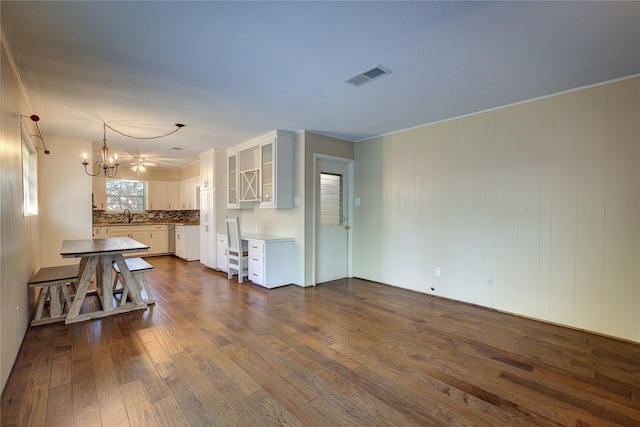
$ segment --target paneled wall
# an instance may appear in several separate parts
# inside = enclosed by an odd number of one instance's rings
[[[0,94],[0,175],[0,348],[0,381],[3,389],[11,370],[12,366],[29,323],[33,300],[33,292],[28,292],[26,284],[30,276],[38,266],[40,229],[38,216],[23,217],[22,190],[21,130],[20,114],[31,115],[17,76],[12,66],[12,59],[3,41],[0,56]],[[25,123],[30,133],[35,133],[32,123],[28,118]],[[0,30],[0,37],[4,36]]]
[[[356,195],[363,201],[355,210],[354,248],[354,272],[356,276],[640,342],[640,78],[636,77],[376,138],[356,145]]]

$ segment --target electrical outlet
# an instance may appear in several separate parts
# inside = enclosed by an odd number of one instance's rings
[[[437,277],[441,276],[441,271],[440,267],[436,267],[435,270],[435,276]]]

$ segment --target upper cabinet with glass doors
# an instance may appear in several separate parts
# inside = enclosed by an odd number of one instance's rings
[[[288,132],[277,131],[272,135],[264,140],[261,145],[261,163],[260,170],[261,176],[260,183],[261,187],[260,196],[260,208],[293,208],[294,191],[293,187],[294,175],[294,135]]]
[[[253,206],[253,202],[259,202],[260,208],[293,208],[293,167],[294,157],[293,152],[294,138],[292,133],[280,130],[276,130],[236,147],[228,152],[228,208],[239,208]]]
[[[237,161],[238,157],[236,151],[227,150],[227,205],[228,209],[240,209],[239,201],[240,202],[238,193],[238,172]]]

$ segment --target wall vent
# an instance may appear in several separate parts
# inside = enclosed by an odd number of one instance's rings
[[[369,82],[391,73],[391,71],[379,65],[376,65],[344,81],[347,83],[357,87],[361,86]]]

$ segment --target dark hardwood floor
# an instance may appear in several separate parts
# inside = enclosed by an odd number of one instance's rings
[[[1,426],[124,426],[128,425],[255,426],[286,425],[327,426],[494,426],[498,425],[573,426],[640,426],[640,345],[564,328],[357,279],[332,281],[310,289],[291,286],[271,290],[227,280],[226,275],[168,256],[147,259],[157,268],[147,275],[157,303],[149,309],[68,326],[57,324],[29,328],[1,400]]]

